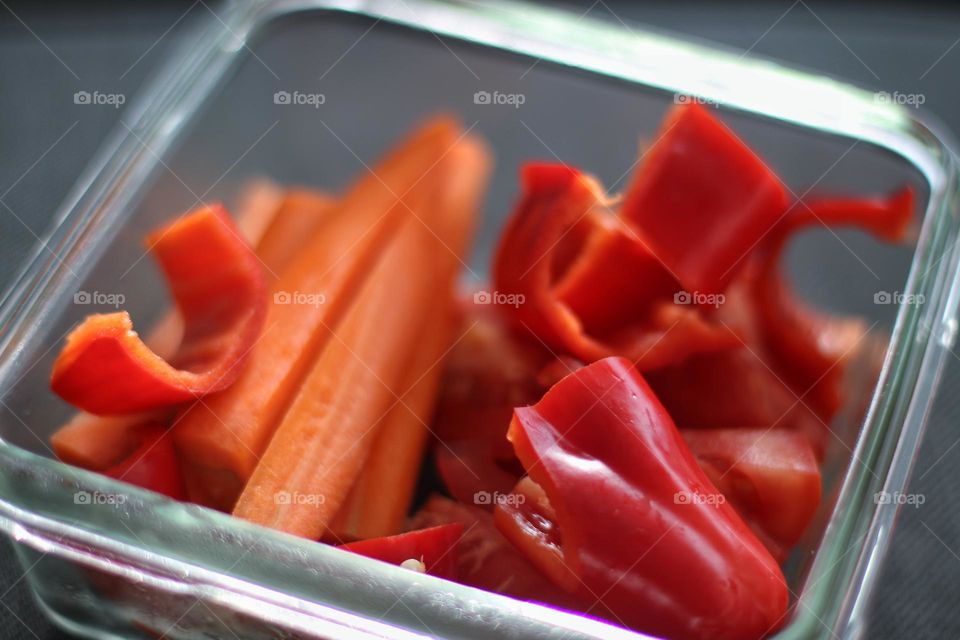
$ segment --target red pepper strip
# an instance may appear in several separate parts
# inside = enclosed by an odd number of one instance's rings
[[[819,313],[805,305],[791,290],[780,269],[780,259],[786,243],[793,233],[806,227],[822,224],[833,226],[853,225],[861,228],[884,240],[894,242],[903,240],[913,219],[914,203],[913,191],[908,186],[885,198],[842,199],[836,198],[814,199],[796,208],[760,253],[760,265],[755,283],[756,308],[763,345],[780,366],[783,375],[799,394],[807,394],[804,398],[825,422],[829,422],[844,402],[844,363],[855,355],[859,343],[864,342],[868,326],[859,318],[845,318]]]
[[[688,292],[716,293],[724,290],[753,246],[770,231],[788,208],[785,191],[777,176],[729,129],[700,105],[690,104],[677,107],[665,118],[658,138],[651,148],[627,190],[622,210],[623,219],[635,226],[648,241],[654,254],[663,261]]]
[[[142,426],[141,444],[125,459],[113,467],[104,471],[104,475],[165,495],[176,500],[186,500],[186,495],[171,437],[167,433],[167,429],[158,424]]]
[[[564,567],[574,578],[563,577],[557,584],[574,588],[575,595],[604,604],[616,620],[643,632],[673,638],[759,638],[775,630],[787,612],[788,590],[776,562],[701,470],[666,412],[638,372],[623,358],[608,358],[575,371],[552,388],[536,406],[515,409],[508,436],[530,477],[542,487],[554,515],[549,537],[559,547]],[[524,522],[519,499],[496,506],[507,514],[496,521],[502,530],[512,527],[544,532],[543,523]],[[550,517],[548,510],[537,508],[541,520]]]
[[[800,434],[782,429],[689,429],[681,430],[684,439],[703,470],[743,519],[766,545],[773,555],[782,561],[810,524],[819,504],[821,495],[821,476],[816,457],[809,441]]]
[[[456,547],[465,527],[459,523],[451,523],[417,530],[390,536],[369,539],[341,545],[338,548],[396,565],[412,559],[421,562],[427,574],[456,581],[458,564]]]
[[[128,312],[88,316],[67,338],[67,343],[54,364],[50,385],[62,398],[87,412],[104,415],[132,413],[184,402],[229,386],[240,373],[241,366],[262,326],[267,303],[264,276],[254,252],[240,236],[222,205],[201,208],[148,235],[147,241],[164,272],[185,325],[183,340],[169,363],[152,352],[134,331]]]
[[[579,254],[562,273],[561,279],[556,285],[556,296],[564,304],[572,309],[589,335],[600,335],[617,330],[646,316],[655,301],[670,300],[680,286],[643,243],[642,239],[618,218],[609,216],[591,216],[593,231]]]
[[[494,263],[495,288],[499,294],[515,294],[521,304],[501,307],[513,320],[556,351],[589,362],[616,354],[631,358],[641,370],[660,367],[697,352],[722,350],[738,344],[737,338],[724,327],[709,325],[694,306],[674,306],[672,301],[655,301],[668,277],[658,273],[654,279],[646,277],[657,269],[635,236],[616,221],[606,209],[599,184],[593,178],[563,165],[527,165],[523,170],[524,196],[501,238]],[[608,328],[618,323],[615,330],[592,336],[577,313],[585,312],[595,328]],[[612,282],[624,283],[633,298],[622,305],[622,294],[604,284]],[[564,241],[568,231],[577,237],[581,256]],[[649,306],[650,311],[639,317],[631,310]],[[582,229],[585,224],[594,230],[586,234]],[[586,292],[592,284],[596,289],[591,296]],[[570,280],[560,271],[567,267]]]
[[[530,600],[574,610],[582,610],[586,605],[555,586],[504,538],[495,525],[491,514],[476,507],[469,506],[438,495],[432,495],[412,519],[412,525],[419,528],[436,526],[447,523],[460,523],[464,529],[457,545],[457,581],[466,585],[524,600]]]
[[[915,195],[913,188],[906,186],[884,197],[813,197],[794,209],[784,221],[789,231],[812,225],[821,224],[829,227],[844,226],[852,226],[860,228],[885,241],[895,243],[905,241],[914,219]]]
[[[753,347],[742,347],[720,353],[699,355],[680,363],[647,374],[647,381],[676,424],[689,428],[723,428],[731,426],[766,429],[779,428],[800,433],[808,439],[819,459],[823,455],[830,435],[820,420],[803,402],[798,401],[796,394],[763,359],[765,355]]]

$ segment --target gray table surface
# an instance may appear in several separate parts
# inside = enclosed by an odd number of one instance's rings
[[[89,89],[132,95],[163,56],[185,18],[212,10],[203,1],[155,3],[6,3],[0,0],[0,286],[4,286],[48,223],[53,212],[119,116],[112,108],[77,109],[71,98],[75,91]],[[960,132],[960,86],[957,80],[960,55],[960,6],[918,4],[813,3],[802,0],[755,4],[692,2],[653,4],[608,0],[557,2],[578,13],[629,24],[644,23],[826,72],[881,90],[924,94],[925,108],[939,116],[954,132]],[[926,497],[923,507],[903,510],[871,613],[870,638],[960,637],[960,612],[956,595],[960,589],[960,501],[957,496],[960,433],[954,429],[960,414],[960,356],[954,355],[931,419],[910,489]],[[32,601],[7,542],[0,549],[0,638],[64,638],[43,618]]]

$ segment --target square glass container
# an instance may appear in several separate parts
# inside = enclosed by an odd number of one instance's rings
[[[872,194],[910,183],[920,196],[922,217],[915,248],[884,246],[856,232],[816,230],[797,240],[788,255],[791,276],[802,294],[825,309],[865,316],[886,345],[879,379],[861,379],[866,415],[850,406],[834,424],[820,515],[785,568],[795,604],[780,638],[858,637],[897,513],[898,501],[877,501],[879,492],[903,492],[947,351],[955,341],[957,300],[958,170],[945,132],[917,111],[831,79],[652,32],[516,3],[439,0],[283,0],[225,4],[192,23],[179,49],[122,116],[122,122],[63,204],[53,229],[2,299],[0,319],[0,529],[13,540],[27,579],[47,615],[72,632],[95,638],[152,637],[151,628],[171,638],[640,638],[603,622],[424,576],[241,522],[219,513],[170,500],[54,461],[45,441],[72,411],[47,389],[50,366],[65,333],[87,313],[113,309],[74,303],[76,292],[123,294],[137,326],[148,327],[168,304],[160,276],[140,245],[144,231],[201,201],[233,201],[241,184],[263,174],[285,183],[340,189],[417,120],[437,111],[452,111],[491,142],[498,161],[470,269],[482,278],[494,239],[517,194],[517,168],[526,159],[560,160],[593,172],[613,191],[621,188],[637,157],[637,140],[651,140],[665,111],[679,100],[698,99],[711,106],[778,172],[796,196],[811,190]]]

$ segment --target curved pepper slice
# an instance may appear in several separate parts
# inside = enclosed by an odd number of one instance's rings
[[[807,227],[822,224],[829,227],[855,226],[891,243],[904,240],[913,219],[914,195],[909,186],[883,198],[814,198],[794,210],[758,252],[759,265],[754,283],[758,324],[763,345],[780,364],[782,374],[798,393],[810,395],[807,401],[827,423],[844,403],[843,388],[844,362],[852,356],[857,346],[866,336],[868,329],[865,322],[858,318],[847,318],[818,312],[805,304],[792,292],[781,270],[780,259],[786,244],[793,234]]]
[[[439,577],[452,580],[457,579],[457,545],[465,527],[460,523],[449,523],[390,536],[369,539],[337,546],[338,548],[396,565],[412,560],[422,563],[423,572]]]
[[[656,256],[665,263],[687,291],[710,294],[723,291],[753,246],[771,230],[787,209],[787,200],[782,183],[745,143],[701,105],[689,104],[676,108],[665,118],[658,138],[653,144],[626,193],[622,209],[623,218],[644,234]]]
[[[551,348],[589,363],[613,355],[628,357],[642,370],[657,368],[699,352],[722,350],[739,344],[737,337],[724,327],[709,324],[695,306],[675,305],[665,294],[676,291],[676,284],[646,249],[641,238],[608,210],[600,185],[594,178],[564,165],[532,164],[522,170],[524,195],[502,236],[494,262],[494,276],[497,293],[515,295],[519,305],[503,307],[517,325],[532,333]],[[615,286],[619,281],[625,288],[618,291]]]
[[[508,435],[531,479],[542,488],[550,508],[541,499],[532,505],[539,518],[527,521],[521,508],[533,501],[506,500],[497,506],[497,524],[505,533],[525,529],[558,547],[563,563],[557,583],[603,606],[615,620],[644,632],[672,638],[759,638],[774,630],[786,614],[789,593],[777,563],[712,484],[684,444],[681,435],[642,377],[622,358],[608,358],[582,368],[560,381],[535,406],[516,409]]]
[[[228,387],[240,373],[241,365],[261,329],[266,308],[266,289],[261,266],[251,248],[242,238],[222,206],[216,205],[201,208],[150,234],[146,240],[168,280],[173,297],[184,320],[184,336],[169,363],[151,351],[134,331],[130,317],[126,312],[90,316],[71,332],[52,369],[51,388],[67,401],[90,413],[109,415],[138,412],[183,402]]]

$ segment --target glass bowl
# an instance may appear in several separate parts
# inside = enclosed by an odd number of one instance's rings
[[[498,161],[471,268],[482,278],[494,238],[517,194],[517,167],[526,159],[561,160],[596,173],[610,189],[618,189],[637,158],[637,141],[652,137],[665,110],[678,102],[695,99],[711,106],[778,172],[797,196],[811,189],[848,193],[883,192],[906,183],[916,188],[923,213],[914,248],[884,246],[856,232],[817,230],[797,239],[788,256],[792,279],[805,296],[826,309],[866,316],[879,336],[888,336],[879,378],[858,379],[867,413],[850,408],[837,421],[824,473],[824,500],[816,521],[785,567],[795,603],[781,638],[858,637],[901,501],[877,498],[903,493],[947,352],[955,340],[958,287],[958,170],[946,131],[908,105],[826,78],[657,33],[514,3],[426,0],[276,1],[225,4],[192,23],[183,43],[137,99],[64,203],[50,232],[3,298],[0,317],[0,529],[13,540],[26,577],[43,609],[60,626],[87,637],[256,638],[637,638],[638,634],[592,619],[447,582],[260,528],[194,505],[181,504],[53,460],[46,439],[72,412],[48,390],[48,371],[65,333],[88,312],[109,310],[80,302],[116,299],[77,293],[122,293],[139,327],[150,325],[168,304],[160,276],[140,244],[145,230],[201,201],[233,201],[241,185],[263,174],[283,183],[340,188],[415,121],[433,112],[451,110],[492,142]]]

